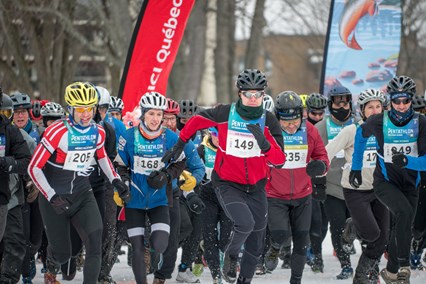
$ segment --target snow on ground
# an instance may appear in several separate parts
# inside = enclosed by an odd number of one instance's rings
[[[302,283],[316,283],[320,284],[325,283],[347,284],[352,283],[352,279],[344,280],[338,280],[334,277],[341,272],[340,266],[336,257],[332,256],[332,248],[329,233],[323,243],[324,265],[325,263],[324,273],[318,273],[316,274],[311,271],[309,266],[305,266],[304,274],[302,279]],[[124,255],[119,256],[120,262],[116,263],[112,271],[112,278],[119,284],[133,284],[135,283],[131,267],[127,266],[127,256]],[[278,267],[272,274],[260,276],[255,276],[252,283],[256,284],[257,283],[267,284],[274,283],[288,283],[290,278],[290,270],[285,269],[281,269],[281,260]],[[411,284],[422,284],[426,283],[426,271],[412,271]],[[200,279],[200,283],[212,283],[210,273],[206,267]],[[357,254],[352,256],[351,257],[352,265],[355,271],[355,269],[361,250],[358,242],[356,241]],[[42,266],[39,262],[37,265],[37,275],[33,282],[36,284],[43,283],[43,276],[40,272]],[[75,281],[61,281],[61,276],[58,274],[58,280],[62,283],[82,283],[82,272],[78,272],[74,280]],[[172,279],[166,281],[166,283],[180,283],[176,281],[177,268],[175,270]],[[384,267],[386,263],[386,259],[382,258],[380,269]],[[153,274],[148,275],[148,283],[152,283],[153,279]],[[180,252],[179,252],[177,264],[179,264],[180,256]],[[123,250],[127,250],[127,247],[123,247]],[[382,279],[380,283],[385,283]]]

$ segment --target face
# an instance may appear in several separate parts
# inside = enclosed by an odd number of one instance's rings
[[[411,99],[407,98],[399,98],[391,100],[392,107],[399,112],[404,113],[408,111],[411,106]]]
[[[14,111],[13,118],[14,124],[19,128],[24,128],[28,122],[29,120],[29,113],[27,109],[18,109]]]
[[[155,109],[150,109],[144,114],[144,118],[145,124],[148,129],[152,131],[154,131],[158,130],[161,125],[163,118],[163,110]]]
[[[306,119],[308,115],[308,113],[307,108],[303,108],[303,110],[302,114],[304,119]]]
[[[93,118],[95,112],[95,108],[96,107],[93,106],[89,107],[71,107],[71,109],[70,114],[71,112],[76,123],[84,127],[89,126],[91,121]]]
[[[186,124],[189,120],[191,118],[180,118],[180,122],[183,124]]]
[[[291,120],[283,120],[281,119],[279,120],[281,128],[287,133],[290,134],[294,134],[299,128],[301,124],[301,119],[299,118]]]
[[[350,96],[346,95],[337,96],[334,96],[332,102],[332,108],[333,108],[337,109],[342,107],[345,109],[349,109],[350,107]]]
[[[101,116],[102,120],[105,119],[106,113],[107,115],[108,107],[102,106],[98,106],[98,110]]]
[[[120,112],[116,111],[112,111],[110,112],[109,113],[109,114],[119,120],[123,119],[122,118],[122,114]]]
[[[176,129],[177,120],[176,115],[172,114],[164,114],[163,116],[163,120],[162,125],[167,128],[171,130],[175,131]]]
[[[252,90],[248,90],[246,91],[240,91],[239,94],[240,98],[241,96],[242,104],[245,106],[255,107],[259,107],[263,102],[264,91]]]
[[[212,133],[214,132],[210,133],[211,134],[211,138],[213,145],[217,147],[219,146],[219,142],[217,133]]]
[[[308,115],[311,120],[319,122],[320,121],[324,118],[325,111],[323,110],[310,110],[308,113]]]
[[[364,108],[364,116],[367,118],[372,115],[375,114],[381,113],[383,110],[382,104],[380,101],[374,100],[376,101],[371,101],[366,104]]]

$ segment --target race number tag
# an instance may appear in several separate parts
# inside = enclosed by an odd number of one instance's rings
[[[392,156],[395,151],[402,154],[415,157],[418,157],[418,151],[417,142],[413,142],[411,143],[401,144],[389,143],[385,143],[384,146],[384,159],[386,163],[392,163]]]
[[[156,170],[158,170],[162,167],[161,158],[152,158],[136,156],[134,158],[134,172],[140,174],[148,175],[152,172]]]
[[[67,152],[66,161],[65,159],[64,167],[62,167],[66,170],[77,171],[83,171],[87,169],[87,168],[91,166],[91,162],[94,157],[95,149],[91,149],[93,150],[79,151],[74,151],[72,150]]]
[[[251,133],[243,133],[235,131],[228,130],[227,143],[227,153],[234,156],[243,158],[254,157],[259,157],[261,152],[256,140]]]
[[[374,168],[376,165],[377,156],[376,145],[376,140],[374,136],[370,136],[372,137],[369,137],[366,145],[366,150],[364,151],[363,162],[363,167],[366,168]]]

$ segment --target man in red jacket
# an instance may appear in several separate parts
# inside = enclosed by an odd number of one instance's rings
[[[267,82],[265,76],[261,71],[254,69],[248,69],[240,73],[237,79],[239,101],[230,105],[221,105],[201,112],[190,119],[180,133],[180,138],[170,153],[166,153],[162,160],[177,159],[182,152],[184,145],[192,136],[198,130],[214,127],[218,129],[219,144],[213,172],[211,177],[218,199],[226,214],[234,223],[233,233],[225,252],[225,260],[222,273],[225,280],[230,283],[234,283],[236,279],[237,263],[237,258],[243,244],[245,249],[241,262],[240,274],[237,283],[250,283],[254,274],[258,259],[262,252],[265,236],[265,231],[267,219],[267,201],[265,192],[266,178],[269,165],[281,167],[285,160],[283,150],[283,139],[278,121],[273,114],[264,110],[262,102]]]
[[[303,119],[303,108],[302,101],[298,95],[291,91],[285,91],[277,96],[275,107],[275,112],[281,126],[285,144],[286,162],[282,169],[271,168],[270,178],[267,186],[268,208],[268,225],[271,236],[271,246],[265,257],[265,267],[271,271],[277,267],[280,248],[286,239],[292,236],[293,242],[293,252],[291,258],[291,273],[290,284],[300,284],[306,259],[306,249],[308,244],[312,207],[311,199],[312,191],[311,178],[325,175],[329,162],[323,142],[316,128],[309,122]]]

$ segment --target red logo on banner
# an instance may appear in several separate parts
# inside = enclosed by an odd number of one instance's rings
[[[125,68],[121,81],[119,96],[123,99],[125,107],[124,112],[131,111],[137,106],[142,95],[149,91],[155,91],[165,95],[169,75],[173,65],[184,31],[189,16],[195,0],[173,0],[163,1],[152,0],[150,1],[145,1],[140,13],[139,18],[134,31],[130,45]]]

